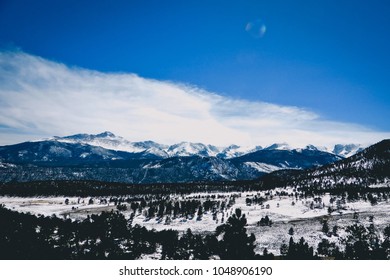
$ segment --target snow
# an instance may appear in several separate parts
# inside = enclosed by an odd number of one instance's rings
[[[148,164],[144,166],[143,165],[143,169],[157,169],[162,167],[163,166],[159,163],[153,164],[155,163],[151,163],[149,164]]]
[[[345,158],[349,157],[363,150],[364,147],[362,145],[358,144],[344,144],[346,145],[340,144],[336,144],[332,152],[335,154]]]
[[[274,165],[257,162],[245,162],[244,164],[261,172],[269,173],[274,171],[279,170],[282,168]]]
[[[167,152],[166,151],[156,147],[152,147],[144,151],[147,152],[145,153],[152,154],[158,156],[162,158],[167,158],[168,156]]]
[[[388,178],[386,178],[384,182],[379,183],[370,185],[370,186],[367,187],[371,188],[389,188],[390,186],[390,179]]]
[[[268,150],[290,150],[294,149],[292,148],[286,143],[275,143],[263,149]]]
[[[77,212],[78,211],[83,211],[86,213],[99,209],[99,213],[104,210],[103,205],[97,204],[88,204],[89,198],[82,198],[79,203],[77,198],[63,197],[36,197],[28,198],[16,197],[0,196],[0,204],[4,204],[8,208],[15,211],[26,213],[30,213],[36,215],[40,214],[46,216],[50,216],[54,214],[57,216],[65,218],[65,214],[71,211]],[[69,204],[67,206],[65,203],[66,198],[70,199],[69,200]],[[77,218],[85,218],[87,214],[79,217]],[[74,211],[71,207],[75,207]]]
[[[132,142],[107,131],[99,134],[79,134],[63,137],[53,137],[45,140],[67,143],[85,144],[110,150],[121,151],[132,153],[144,153],[154,155],[163,158],[174,157],[193,156],[195,155],[205,157],[218,157],[226,159],[234,158],[258,151],[263,149],[261,146],[245,146],[231,145],[227,147],[218,147],[211,145],[207,145],[200,143],[183,142],[171,145],[163,145],[152,141]],[[309,144],[303,148],[294,148],[286,143],[275,143],[264,148],[265,150],[282,150],[302,152],[304,149],[321,151],[335,154],[344,157],[349,157],[362,150],[362,146],[358,144],[336,144],[333,148],[325,147],[320,147]],[[66,151],[53,151],[59,153]]]
[[[145,151],[146,150],[135,146],[130,142],[120,137],[119,137],[115,139],[95,139],[91,140],[75,139],[64,139],[66,138],[57,139],[58,142],[69,143],[87,144],[93,146],[101,147],[106,149],[118,151],[123,151],[133,153],[137,153]]]
[[[190,227],[193,232],[202,233],[209,233],[214,232],[215,228],[222,224],[222,218],[226,221],[234,212],[239,207],[246,216],[248,233],[254,233],[258,244],[256,249],[260,254],[264,248],[275,254],[279,254],[279,249],[283,242],[287,244],[291,236],[287,233],[292,226],[295,233],[293,237],[296,242],[301,236],[312,246],[316,246],[322,238],[327,238],[331,241],[337,241],[337,237],[328,237],[321,230],[321,221],[327,219],[330,228],[337,224],[341,237],[346,227],[356,222],[354,213],[358,213],[360,223],[368,225],[369,216],[374,216],[375,227],[382,229],[390,223],[390,201],[382,201],[375,205],[371,205],[368,201],[346,202],[336,211],[336,201],[331,201],[331,195],[325,194],[319,197],[320,199],[316,201],[312,198],[300,199],[292,195],[288,196],[278,196],[275,191],[283,191],[278,188],[269,193],[263,192],[244,192],[212,193],[216,196],[215,200],[226,200],[235,195],[235,204],[230,208],[218,213],[215,221],[211,212],[205,212],[199,221],[196,214],[192,217],[178,217],[173,219],[173,215],[169,224],[165,223],[166,215],[161,219],[156,218],[148,219],[141,213],[137,211],[132,224],[138,224],[147,228],[159,230],[172,229],[184,232]],[[10,209],[22,212],[29,212],[35,215],[41,214],[47,216],[54,214],[59,217],[75,219],[83,219],[92,214],[98,214],[103,211],[117,210],[113,203],[100,204],[98,198],[94,198],[94,204],[88,204],[89,198],[68,197],[69,205],[64,204],[67,197],[40,197],[26,198],[2,196],[0,202]],[[210,193],[195,193],[188,195],[170,195],[172,201],[181,200],[198,199],[205,202]],[[246,199],[256,196],[263,196],[266,200],[263,205],[247,204]],[[256,226],[260,219],[266,215],[272,220],[272,226]],[[132,211],[130,207],[122,213],[129,218]],[[289,194],[293,193],[293,189],[289,188],[283,190]],[[328,212],[329,206],[334,210],[329,216]]]
[[[17,166],[13,164],[0,162],[0,168],[13,168]]]
[[[167,153],[170,157],[187,156],[197,155],[211,157],[215,157],[220,151],[217,147],[209,145],[205,145],[201,143],[180,142],[182,143],[180,143],[176,144],[169,147],[166,151]]]
[[[260,146],[244,146],[230,145],[229,147],[221,149],[222,150],[218,155],[219,157],[228,159],[238,157],[243,155],[261,150],[263,148]]]

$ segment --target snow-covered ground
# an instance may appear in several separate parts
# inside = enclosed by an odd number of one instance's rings
[[[255,233],[257,245],[256,250],[261,253],[265,248],[275,254],[279,254],[280,246],[284,243],[288,244],[290,237],[289,230],[292,226],[294,230],[293,238],[296,242],[301,236],[312,246],[316,246],[322,238],[326,238],[337,243],[338,237],[325,235],[322,231],[322,221],[327,220],[331,232],[334,225],[338,225],[338,236],[343,236],[346,227],[358,221],[367,226],[370,222],[370,216],[374,216],[373,222],[379,232],[386,226],[390,224],[390,201],[382,201],[375,205],[371,205],[369,201],[361,201],[340,203],[340,198],[336,199],[328,194],[318,197],[303,198],[295,197],[291,189],[286,191],[290,196],[278,196],[275,189],[268,195],[264,192],[224,193],[212,193],[217,197],[211,200],[222,200],[227,201],[230,197],[235,196],[235,203],[231,208],[218,212],[216,219],[211,212],[204,212],[200,220],[196,215],[192,217],[170,217],[170,221],[166,224],[166,217],[147,219],[142,212],[137,211],[132,224],[139,224],[149,229],[161,230],[166,229],[172,229],[183,232],[189,228],[194,232],[201,233],[209,233],[214,231],[217,226],[222,224],[234,212],[235,208],[240,208],[247,218],[247,228],[249,233]],[[37,215],[41,214],[47,216],[55,215],[61,217],[73,219],[83,219],[92,214],[98,214],[103,211],[117,210],[114,203],[100,203],[100,198],[93,198],[93,203],[90,203],[90,198],[66,197],[38,197],[28,198],[0,196],[0,203],[13,210]],[[184,196],[170,196],[171,200],[181,200],[196,199],[204,201],[209,194],[203,192]],[[256,195],[267,199],[262,205],[256,204],[247,204],[247,199],[252,199]],[[260,219],[266,215],[270,218],[273,226],[257,226]],[[123,213],[128,218],[133,211],[128,207]],[[334,210],[331,214],[327,213],[330,206]],[[68,199],[68,205],[64,202]]]

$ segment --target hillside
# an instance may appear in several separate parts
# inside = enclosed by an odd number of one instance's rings
[[[290,186],[304,188],[314,190],[319,190],[355,188],[367,188],[390,187],[390,139],[386,139],[369,147],[353,156],[336,162],[312,169],[301,171],[281,171],[272,173],[263,177],[260,182],[265,186],[269,187],[273,186],[284,187]]]

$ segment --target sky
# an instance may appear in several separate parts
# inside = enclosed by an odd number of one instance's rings
[[[168,144],[183,141],[202,142],[217,145],[265,145],[277,142],[286,142],[296,146],[311,144],[329,146],[338,143],[355,143],[370,144],[390,137],[390,13],[390,4],[385,1],[301,1],[244,1],[121,1],[1,0],[0,5],[0,145],[59,135],[110,131],[133,141],[151,140]]]

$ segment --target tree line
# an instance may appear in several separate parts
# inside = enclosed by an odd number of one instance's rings
[[[184,194],[204,192],[239,192],[257,190],[262,190],[262,186],[255,181],[207,182],[179,183],[166,183],[144,184],[138,184],[120,183],[99,181],[85,180],[75,181],[77,180],[57,180],[53,181],[42,181],[14,182],[0,183],[0,195],[19,196],[23,197],[42,196],[80,196],[84,197],[93,196],[111,196],[160,194],[164,195],[173,194]]]

